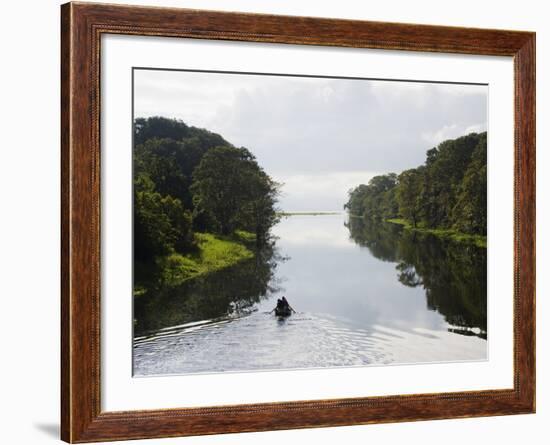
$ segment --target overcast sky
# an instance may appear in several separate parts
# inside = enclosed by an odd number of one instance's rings
[[[341,210],[347,199],[347,190],[361,183],[365,183],[376,174],[401,171],[424,163],[426,151],[444,140],[473,132],[485,131],[487,124],[487,86],[339,79],[170,71],[134,70],[135,103],[135,117],[161,116],[180,119],[187,124],[217,132],[234,145],[248,147],[268,174],[284,184],[279,207],[286,211]]]

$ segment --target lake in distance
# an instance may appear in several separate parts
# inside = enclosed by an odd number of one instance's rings
[[[277,238],[274,249],[224,270],[191,280],[176,288],[160,289],[145,298],[137,297],[134,303],[134,375],[138,376],[356,366],[486,360],[487,353],[486,249],[405,230],[392,223],[366,223],[361,219],[339,214],[285,216],[272,230]],[[283,294],[297,313],[287,318],[279,318],[270,312]]]

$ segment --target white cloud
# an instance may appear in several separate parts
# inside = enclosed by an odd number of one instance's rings
[[[342,211],[344,205],[347,200],[347,192],[360,184],[365,184],[378,173],[365,171],[351,171],[347,172],[334,172],[322,174],[301,174],[288,176],[280,175],[274,175],[276,180],[284,184],[282,188],[279,206],[286,211]]]
[[[433,146],[436,146],[445,140],[452,139],[475,132],[476,133],[486,131],[487,126],[486,123],[480,123],[467,126],[466,127],[455,124],[446,125],[439,129],[433,132],[426,132],[422,133],[422,139]]]
[[[422,132],[422,139],[430,144],[434,145],[438,145],[442,141],[455,137],[460,131],[457,124],[449,124],[451,125],[446,125],[439,129],[433,132]]]
[[[268,173],[286,184],[280,205],[287,210],[332,210],[341,208],[349,188],[368,181],[369,172],[397,172],[423,164],[426,151],[444,140],[486,128],[487,110],[487,86],[438,84],[346,79],[306,78],[282,76],[135,70],[135,117],[159,115],[178,118],[189,124],[218,133],[234,145],[247,147],[255,154],[259,162]]]
[[[466,128],[464,134],[477,133],[479,133],[487,131],[487,124],[485,123],[481,123],[479,124],[475,124],[470,126]]]

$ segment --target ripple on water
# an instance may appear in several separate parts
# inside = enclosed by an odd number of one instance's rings
[[[136,338],[134,342],[134,374],[138,376],[203,372],[211,372],[348,366],[414,362],[415,358],[429,354],[433,357],[433,351],[418,353],[419,349],[430,348],[429,341],[440,342],[442,333],[400,331],[386,327],[356,328],[337,319],[320,315],[299,313],[282,320],[265,313],[255,313],[242,318],[218,320],[187,324],[163,329],[152,335]],[[422,338],[421,348],[415,338]]]
[[[134,374],[138,376],[233,371],[242,371],[373,365],[427,361],[469,360],[479,357],[481,348],[486,348],[486,343],[476,337],[463,338],[447,332],[433,332],[426,330],[407,331],[383,326],[377,326],[357,328],[343,320],[318,314],[298,313],[286,319],[279,319],[270,314],[257,312],[242,318],[206,321],[165,328],[152,335],[136,338],[134,342]]]

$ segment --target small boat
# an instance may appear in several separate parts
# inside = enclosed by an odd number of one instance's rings
[[[275,315],[279,317],[287,317],[291,315],[292,313],[291,309],[288,307],[284,307],[286,308],[275,308]]]

